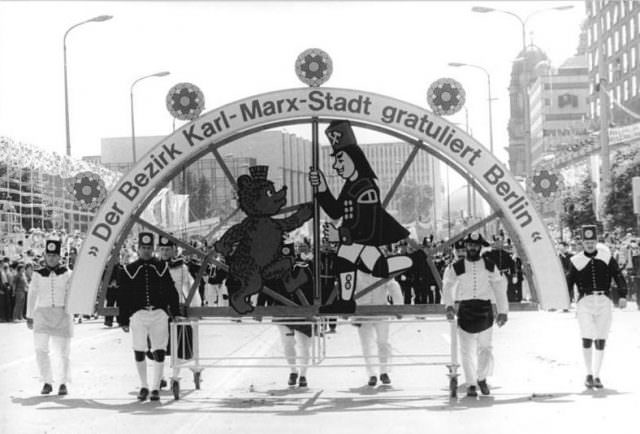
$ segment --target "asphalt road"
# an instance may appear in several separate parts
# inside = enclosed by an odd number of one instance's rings
[[[356,327],[341,323],[336,334],[325,335],[326,359],[308,372],[309,388],[289,388],[277,328],[268,322],[247,324],[200,322],[200,341],[203,368],[201,389],[196,391],[190,369],[181,370],[181,400],[175,401],[170,391],[163,391],[160,403],[136,402],[138,382],[130,346],[130,336],[117,329],[106,329],[95,319],[76,326],[72,347],[73,375],[68,397],[40,396],[31,332],[24,323],[0,324],[0,332],[5,350],[0,353],[0,433],[266,433],[424,433],[529,433],[573,431],[582,433],[637,433],[637,412],[640,407],[640,377],[636,368],[640,365],[640,313],[632,303],[625,311],[616,311],[601,375],[605,388],[597,392],[584,390],[584,372],[575,312],[512,312],[508,325],[494,332],[495,371],[489,381],[493,394],[476,399],[466,398],[461,386],[460,399],[449,400],[446,362],[450,362],[448,324],[439,317],[429,316],[425,322],[402,321],[391,324],[391,340],[397,364],[430,363],[434,365],[397,366],[391,371],[392,386],[366,387],[367,376],[362,366],[329,367],[334,364],[349,365],[362,363]],[[215,356],[237,357],[226,361],[206,359]],[[221,367],[226,363],[245,367]],[[257,355],[268,359],[250,360]]]

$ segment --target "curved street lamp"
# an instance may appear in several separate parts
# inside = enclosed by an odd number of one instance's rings
[[[67,157],[71,155],[70,131],[69,124],[69,114],[68,93],[67,62],[67,51],[66,40],[68,35],[71,30],[81,25],[92,22],[101,22],[109,20],[114,17],[110,15],[100,15],[76,24],[67,29],[63,38],[63,50],[64,72],[65,109],[65,116],[66,138],[66,151]]]
[[[145,79],[153,77],[161,77],[169,75],[171,73],[168,71],[163,71],[157,73],[146,75],[137,79],[131,84],[130,89],[130,100],[131,122],[131,132],[132,146],[133,164],[135,164],[136,160],[135,129],[134,114],[134,103],[133,90],[135,85],[139,82]]]
[[[493,141],[493,133],[492,110],[491,80],[489,72],[483,67],[478,65],[465,63],[455,62],[451,62],[447,65],[454,67],[470,67],[482,70],[486,74],[487,78],[488,88],[488,109],[489,119],[490,151],[493,155],[494,148]]]

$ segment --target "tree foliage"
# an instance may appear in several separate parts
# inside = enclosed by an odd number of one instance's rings
[[[397,194],[399,199],[398,203],[399,211],[399,219],[401,223],[409,223],[415,221],[429,221],[432,213],[433,195],[433,189],[428,185],[418,185],[414,182],[410,182],[401,186],[398,190]]]
[[[624,228],[636,226],[636,217],[633,212],[632,179],[634,177],[640,176],[640,151],[636,148],[618,152],[614,157],[611,167],[612,181],[610,193],[606,199],[604,209],[606,217],[606,222],[608,227],[620,227]]]
[[[212,205],[212,189],[209,180],[203,175],[201,175],[198,180],[194,190],[192,190],[190,204],[191,211],[190,214],[190,221],[204,219],[210,217]]]
[[[582,225],[589,224],[594,224],[596,221],[596,216],[594,210],[594,205],[593,184],[590,178],[587,176],[579,183],[574,187],[568,188],[564,193],[562,199],[564,210],[562,217],[563,224],[570,229],[572,233],[579,229]]]

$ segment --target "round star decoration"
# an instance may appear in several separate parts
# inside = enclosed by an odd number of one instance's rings
[[[552,199],[559,193],[562,180],[561,175],[552,172],[548,169],[541,169],[535,173],[532,179],[532,191],[537,194],[541,198],[548,199]]]
[[[441,78],[430,85],[427,94],[427,102],[436,115],[452,115],[459,111],[464,106],[465,100],[465,92],[461,84],[455,80],[448,78]]]
[[[95,173],[86,171],[78,173],[74,177],[69,179],[67,183],[67,188],[69,192],[74,199],[75,204],[79,207],[85,209],[92,210],[100,206],[104,201],[106,197],[106,189],[104,181]]]
[[[172,87],[167,94],[166,101],[167,108],[172,116],[180,120],[193,120],[199,117],[204,108],[204,96],[201,90],[196,86],[190,83],[179,83]]]
[[[318,87],[329,79],[333,70],[331,57],[321,49],[312,48],[314,49],[307,49],[299,55],[295,63],[295,70],[298,77],[302,82],[312,87]]]
[[[56,244],[54,243],[48,243],[47,246],[47,251],[52,252],[56,250]]]
[[[148,235],[143,235],[141,239],[141,242],[144,244],[151,244],[152,241],[150,236]]]

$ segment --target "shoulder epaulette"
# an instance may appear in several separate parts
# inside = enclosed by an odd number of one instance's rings
[[[455,272],[458,276],[465,273],[465,266],[464,259],[460,258],[462,259],[460,259],[453,263],[453,268]]]
[[[485,268],[490,272],[492,272],[495,270],[496,266],[492,259],[486,256],[482,256],[483,259],[485,264]]]

